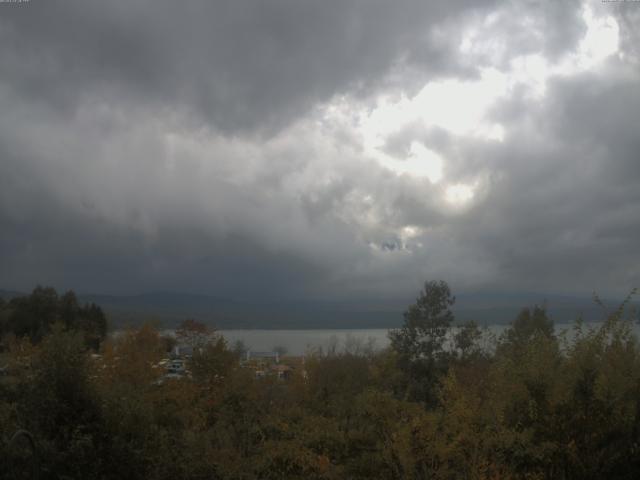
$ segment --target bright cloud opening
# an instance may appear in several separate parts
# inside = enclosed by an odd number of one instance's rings
[[[417,95],[411,98],[404,96],[399,99],[381,96],[374,110],[360,113],[357,128],[361,135],[365,153],[385,167],[399,174],[409,174],[415,176],[428,178],[433,184],[442,181],[445,160],[418,139],[411,140],[406,157],[402,159],[383,150],[389,137],[405,128],[409,128],[413,125],[419,125],[425,128],[438,127],[456,135],[477,137],[490,141],[503,141],[505,136],[504,126],[486,120],[487,110],[498,98],[506,93],[507,84],[505,75],[492,69],[483,70],[480,80],[472,81],[446,80],[428,83]]]
[[[475,190],[474,186],[465,184],[456,184],[447,187],[445,191],[445,198],[447,202],[451,205],[455,207],[462,207],[466,205],[474,198]]]
[[[587,32],[580,45],[579,52],[579,60],[583,68],[588,68],[614,54],[617,53],[619,46],[619,27],[616,20],[612,16],[596,17],[591,8],[587,5],[584,10],[583,18],[587,26]]]

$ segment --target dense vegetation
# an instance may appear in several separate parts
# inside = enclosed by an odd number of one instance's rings
[[[391,347],[379,352],[354,344],[342,351],[315,352],[287,382],[271,378],[255,379],[251,370],[239,366],[238,357],[219,336],[212,335],[195,322],[185,322],[185,333],[198,347],[191,362],[192,377],[161,382],[158,364],[170,343],[148,324],[103,342],[94,354],[96,335],[104,335],[104,326],[88,313],[95,307],[74,307],[75,316],[66,316],[65,299],[46,289],[37,290],[32,297],[2,305],[3,351],[10,374],[0,378],[1,475],[20,473],[20,450],[7,444],[11,433],[25,428],[36,438],[45,478],[156,479],[419,479],[496,478],[556,479],[638,478],[640,474],[640,346],[632,331],[632,317],[624,313],[627,302],[592,329],[577,321],[572,332],[558,334],[543,308],[524,309],[502,336],[495,339],[472,324],[454,327],[451,309],[454,299],[445,282],[427,282],[415,304],[408,308],[403,327],[390,333]]]
[[[50,333],[55,324],[60,324],[67,330],[81,333],[87,346],[97,350],[107,333],[107,322],[105,314],[100,307],[92,303],[85,305],[80,304],[74,292],[70,291],[61,296],[52,288],[37,286],[30,295],[22,297],[18,296],[6,302],[0,297],[0,338],[7,335],[16,336],[20,338],[26,337],[33,343],[38,343]]]

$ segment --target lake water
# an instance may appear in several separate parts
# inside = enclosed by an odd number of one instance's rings
[[[223,330],[219,331],[225,338],[231,348],[238,341],[242,341],[249,350],[256,351],[271,351],[277,347],[283,347],[290,355],[302,355],[311,351],[321,348],[325,351],[335,346],[338,350],[342,350],[345,346],[354,346],[358,343],[363,345],[368,344],[377,349],[386,347],[389,343],[387,335],[388,329],[351,329],[327,330]]]
[[[334,347],[337,351],[342,351],[346,348],[350,349],[365,348],[369,346],[375,349],[381,349],[389,346],[388,329],[322,329],[318,330],[219,330],[232,348],[236,341],[242,341],[249,350],[256,351],[271,351],[278,347],[284,348],[289,355],[302,355],[321,348],[324,352]],[[493,325],[486,327],[486,337],[498,336],[508,327],[504,325]],[[568,333],[568,338],[572,337],[572,324],[555,324],[555,330],[558,335],[565,329]],[[640,328],[639,324],[634,324],[634,333],[640,337]],[[596,324],[588,324],[584,327],[592,327]],[[489,344],[489,338],[484,340]]]

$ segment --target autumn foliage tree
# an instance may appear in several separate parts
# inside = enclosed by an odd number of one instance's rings
[[[215,331],[211,329],[205,324],[194,319],[184,319],[175,330],[177,342],[180,344],[192,347],[194,350],[206,346],[215,336]]]

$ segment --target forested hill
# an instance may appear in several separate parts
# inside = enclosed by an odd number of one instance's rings
[[[410,302],[411,298],[384,301],[321,302],[317,301],[243,301],[212,296],[166,292],[158,292],[139,295],[121,296],[95,294],[78,296],[82,303],[96,303],[104,309],[112,326],[138,325],[151,319],[166,327],[173,327],[184,318],[191,317],[223,329],[259,328],[268,329],[367,328],[395,328],[402,323],[402,313]],[[550,294],[524,293],[465,293],[457,295],[453,310],[457,321],[475,320],[479,325],[506,324],[513,320],[523,306],[546,305],[548,313],[558,323],[570,323],[581,315],[586,322],[603,319],[603,309],[594,302],[591,296],[565,296]],[[0,290],[0,296],[6,299],[22,295],[21,292]],[[619,304],[620,299],[604,300],[605,305],[613,308]]]

